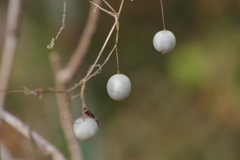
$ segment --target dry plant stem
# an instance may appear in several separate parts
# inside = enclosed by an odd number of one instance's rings
[[[108,42],[113,32],[115,27],[116,27],[116,22],[115,22],[110,31],[104,43],[102,48],[101,49],[94,63],[91,68],[88,72],[84,79],[88,77],[92,72],[99,60]]]
[[[109,3],[105,0],[102,1],[111,9],[113,13],[117,13]]]
[[[2,61],[0,71],[0,89],[2,90],[6,90],[8,85],[9,80],[13,62],[14,57],[17,45],[18,37],[17,39],[17,34],[19,19],[21,7],[21,0],[10,0],[9,3],[8,11],[7,16],[7,21],[5,35],[3,50],[2,56],[3,54]],[[5,93],[1,92],[3,93],[0,93],[0,108],[2,108],[4,104],[5,100]]]
[[[82,115],[84,115],[84,112],[87,106],[86,105],[85,100],[85,96],[84,92],[86,85],[85,81],[84,81],[82,86],[81,89],[81,94],[82,108]]]
[[[95,9],[96,8],[92,5],[91,5],[87,22],[81,37],[77,46],[69,61],[64,69],[63,69],[58,73],[59,79],[65,82],[69,82],[73,77],[76,73],[82,63],[83,60],[89,48],[93,37],[97,27],[97,23],[99,18],[99,10],[94,11]],[[101,0],[94,0],[94,4],[95,3],[99,5],[101,4]]]
[[[67,160],[58,149],[46,140],[40,135],[29,127],[29,126],[25,124],[19,119],[14,116],[3,109],[0,109],[0,118],[15,129],[34,144],[37,149],[50,159],[55,160]]]
[[[112,16],[114,16],[114,13],[107,10],[101,7],[97,4],[91,1],[88,1],[93,4],[98,8],[101,10],[102,10],[108,14]],[[95,7],[95,9],[96,9],[96,8]]]
[[[83,159],[80,147],[79,148],[78,142],[74,135],[72,131],[72,122],[69,120],[65,120],[70,117],[72,116],[69,116],[68,99],[66,103],[66,100],[63,98],[68,96],[67,95],[66,93],[56,94],[57,99],[58,109],[60,117],[60,119],[63,129],[64,134],[67,144],[71,157],[72,160],[83,160]],[[53,53],[50,55],[50,59],[55,75],[58,73],[61,71],[61,64],[59,55],[57,53]],[[55,77],[55,85],[58,90],[66,90],[66,83],[63,83],[63,81],[59,81],[56,76]]]
[[[98,69],[92,74],[87,77],[86,80],[87,81],[97,74],[102,68],[103,66],[104,68],[104,66],[107,62],[116,48],[118,46],[116,45],[115,44],[112,50],[105,60],[99,68],[100,69]]]
[[[92,72],[94,73],[90,75],[84,80],[87,81],[91,79],[91,78],[95,76],[101,71],[102,67],[104,67],[107,62],[116,48],[117,47],[115,44],[112,50],[105,60],[102,64],[103,65],[100,65],[98,69],[94,72]],[[84,92],[85,86],[84,87],[82,86],[81,91],[80,93],[72,97],[72,99],[77,98],[75,97],[81,96],[81,99],[84,99],[84,101],[81,102],[84,102],[82,105],[83,106],[84,106],[83,108],[82,106],[82,112],[83,110],[84,112],[84,107],[87,105],[85,104]],[[82,83],[79,83],[82,85],[83,84],[83,81],[81,81]]]
[[[116,47],[116,55],[117,69],[117,73],[120,74],[120,70],[119,67],[120,69],[119,65],[120,67],[119,62],[118,49]]]
[[[66,0],[64,0],[63,7],[63,12],[62,21],[62,25],[57,34],[55,38],[52,38],[51,42],[50,43],[47,47],[49,49],[53,49],[53,48],[55,44],[54,42],[57,40],[62,31],[65,27],[65,23],[66,11]]]
[[[124,0],[122,0],[119,8],[118,14],[120,15],[120,13],[121,13],[124,2]]]
[[[160,0],[161,6],[162,18],[164,30],[166,30],[165,23],[164,15],[163,4],[162,0]]]
[[[119,34],[118,36],[119,32],[119,25],[118,18],[120,17],[115,16],[115,21],[117,22],[116,29],[116,43],[115,41],[116,47],[116,55],[117,69],[117,73],[120,74],[120,70],[119,67],[120,69],[119,65],[120,67],[119,62],[119,57],[117,45],[118,43],[118,38]]]

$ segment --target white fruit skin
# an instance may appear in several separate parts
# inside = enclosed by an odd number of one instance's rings
[[[94,121],[94,119],[90,117],[84,118],[84,119],[80,117],[80,118],[77,119],[74,123],[73,127],[73,131],[75,135],[79,140],[83,141],[87,141],[93,139],[97,133],[99,128],[98,129],[98,125],[97,123],[95,119]]]
[[[130,80],[126,75],[122,74],[115,74],[108,80],[107,87],[107,91],[110,97],[115,100],[118,101],[124,100],[127,96],[128,97],[131,91],[131,84]]]
[[[163,53],[167,53],[171,51],[175,48],[176,43],[176,39],[174,35],[171,31],[165,30],[161,31],[160,31],[156,33],[153,39],[153,44],[156,50]]]

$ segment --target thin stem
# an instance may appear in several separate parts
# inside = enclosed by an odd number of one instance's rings
[[[118,14],[120,15],[124,2],[124,0],[122,0],[119,8]]]
[[[62,26],[59,31],[57,35],[56,36],[56,40],[58,38],[61,32],[65,27],[65,23],[66,11],[66,0],[64,0],[63,7],[63,13],[62,22]]]
[[[116,55],[117,69],[117,70],[118,75],[120,73],[119,64],[119,56],[117,47],[118,43],[119,31],[119,23],[118,18],[119,18],[116,14],[115,18],[116,24],[117,22],[116,29],[116,38],[115,42],[116,46]],[[122,4],[121,5],[122,7]],[[120,8],[121,10],[121,7]]]
[[[112,11],[112,12],[116,14],[117,13],[108,2],[105,1],[107,0],[103,0],[103,1]]]
[[[96,70],[93,74],[89,75],[87,79],[85,80],[87,81],[97,74],[100,70],[100,69],[104,67],[104,66],[107,62],[116,48],[118,46],[115,45],[108,56],[107,57],[101,66],[102,67],[98,67],[100,68]]]
[[[82,116],[84,113],[84,111],[86,107],[85,98],[84,92],[86,85],[85,81],[84,81],[81,88],[81,94],[82,108]]]
[[[62,96],[65,101],[66,104],[68,109],[69,115],[70,120],[73,121],[73,119],[71,109],[70,102],[69,104],[68,99],[65,95],[67,94],[61,93]]]
[[[93,73],[86,78],[85,81],[88,81],[89,80],[100,72],[100,71],[105,65],[111,56],[115,49],[116,49],[117,45],[115,44],[113,48],[105,60],[102,64],[103,65],[100,65],[98,69]],[[73,99],[79,96],[83,96],[81,95],[84,94],[85,85],[84,88],[80,88],[83,89],[83,92],[81,92],[78,94],[70,98]],[[81,84],[83,84],[83,81],[81,81]],[[84,110],[83,106],[82,109],[83,110]],[[84,99],[86,98],[81,98]]]
[[[79,87],[83,84],[83,83],[82,79],[79,83],[76,83],[78,84],[72,87],[65,91],[68,92],[69,92]]]
[[[64,119],[63,118],[60,118],[61,124],[63,128],[63,131],[67,144],[71,157],[71,160],[83,160],[82,153],[79,145],[77,140],[74,135],[72,131],[72,122],[67,120],[65,120],[69,115],[70,114],[67,95],[66,93],[61,93],[63,94],[58,94],[56,95],[57,99],[58,109],[60,117],[64,117]],[[62,70],[61,60],[60,59],[59,54],[55,53],[53,53],[50,55],[50,59],[55,76],[55,85],[57,89],[57,90],[64,91],[65,91],[67,87],[66,88],[67,84],[63,81],[59,80],[56,75]]]
[[[65,23],[66,11],[66,0],[64,0],[63,7],[62,23],[62,25],[57,34],[55,38],[52,38],[51,42],[50,43],[47,47],[49,49],[53,49],[53,48],[55,44],[54,42],[57,40],[62,31],[65,27]]]
[[[116,54],[117,68],[117,73],[120,74],[119,65],[119,61],[118,50],[116,46]]]
[[[96,59],[93,65],[91,66],[93,66],[89,71],[85,77],[86,78],[91,74],[93,70],[100,58],[109,40],[113,32],[116,25],[116,22],[115,22],[110,31],[103,45],[103,46],[100,51],[99,54]]]
[[[163,4],[162,0],[160,0],[161,6],[162,18],[164,30],[166,30],[165,23],[164,15]]]
[[[114,12],[111,12],[101,7],[97,4],[91,1],[88,1],[91,3],[101,10],[112,16],[116,15],[115,14]]]

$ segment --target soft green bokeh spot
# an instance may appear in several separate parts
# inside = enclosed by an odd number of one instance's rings
[[[178,49],[179,50],[173,54],[176,54],[172,56],[169,61],[169,65],[168,65],[170,77],[174,83],[175,82],[177,84],[192,87],[196,87],[202,84],[206,78],[206,77],[208,73],[209,61],[203,46],[201,46],[201,43],[194,42],[196,43],[188,43],[184,46],[183,47]]]

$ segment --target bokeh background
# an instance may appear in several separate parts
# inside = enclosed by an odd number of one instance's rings
[[[86,93],[87,103],[94,112],[101,124],[99,132],[96,138],[89,142],[80,142],[86,160],[240,160],[240,0],[234,0],[168,0],[164,1],[166,27],[174,33],[177,39],[176,48],[170,53],[163,55],[153,49],[152,40],[155,33],[163,29],[161,18],[160,2],[156,0],[135,1],[126,0],[120,19],[120,35],[119,39],[120,71],[131,79],[132,85],[131,95],[125,100],[121,102],[116,102],[109,98],[106,91],[106,83],[111,76],[116,73],[116,63],[114,55],[110,60],[99,75],[91,80],[87,86]],[[19,89],[23,88],[54,87],[54,79],[49,60],[50,51],[46,47],[61,25],[62,11],[62,1],[56,0],[24,0],[19,43],[11,77],[9,89]],[[45,94],[42,100],[21,94],[8,94],[5,107],[9,111],[27,123],[60,149],[65,155],[69,156],[61,128],[54,94]],[[86,0],[72,0],[67,2],[66,26],[56,43],[54,50],[61,54],[62,61],[66,63],[74,50],[85,24],[90,3]],[[28,142],[5,123],[1,135],[5,144],[14,155],[23,159],[46,159]],[[101,13],[98,29],[90,49],[83,64],[69,87],[81,79],[95,59],[114,21],[108,14]],[[0,50],[2,50],[8,0],[0,0]],[[78,118],[81,114],[80,98],[71,100],[74,119]],[[115,41],[113,37],[102,57],[106,57]],[[116,8],[120,5],[120,0],[107,0]],[[72,91],[70,96],[76,95],[80,90]]]

